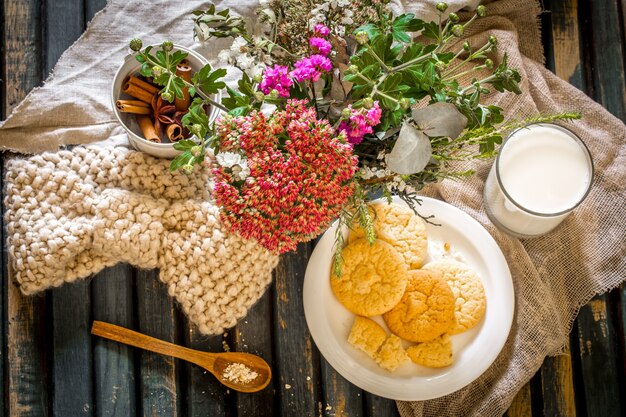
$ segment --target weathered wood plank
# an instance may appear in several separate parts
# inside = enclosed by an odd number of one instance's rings
[[[364,397],[364,403],[365,415],[371,417],[383,416],[390,417],[399,417],[400,415],[395,401],[368,393],[364,391],[363,393]]]
[[[52,315],[47,319],[46,328],[52,328],[53,349],[51,357],[52,363],[52,377],[50,389],[52,393],[52,415],[93,416],[93,377],[91,337],[89,333],[91,314],[91,291],[89,282],[80,282],[57,289],[49,294],[52,306]],[[85,27],[82,1],[63,0],[49,3],[45,10],[45,38],[41,44],[45,51],[44,74],[50,73],[60,56],[82,33]]]
[[[179,394],[179,370],[182,366],[179,361],[173,358],[146,351],[139,351],[139,390],[141,401],[141,410],[138,414],[144,416],[168,416],[175,417],[180,415],[181,401]],[[173,299],[167,295],[167,288],[159,281],[158,270],[147,271],[143,270],[138,270],[136,276],[138,331],[159,339],[175,343],[179,342],[177,338],[178,330],[177,315]]]
[[[319,354],[309,333],[304,316],[302,298],[302,285],[308,257],[310,253],[310,245],[300,244],[296,251],[282,255],[280,262],[275,271],[274,330],[276,357],[280,359],[277,364],[275,376],[280,407],[279,411],[281,416],[317,416],[321,401],[319,382]]]
[[[92,416],[94,412],[93,399],[93,384],[92,349],[90,333],[91,315],[91,298],[90,283],[86,281],[73,283],[54,290],[50,297],[52,301],[52,316],[48,318],[48,327],[52,328],[53,344],[51,359],[52,363],[52,380],[49,388],[52,394],[52,416]]]
[[[205,416],[217,417],[226,415],[226,406],[228,398],[225,387],[218,382],[215,377],[205,370],[193,364],[185,363],[186,376],[187,394],[186,404],[187,408],[187,415],[190,417],[207,417]],[[208,337],[200,334],[198,330],[194,326],[187,322],[185,332],[185,345],[188,347],[209,352],[218,352],[224,350],[223,338],[221,335]]]
[[[43,46],[45,51],[45,72],[47,75],[54,66],[61,55],[82,33],[85,27],[84,15],[85,13],[83,0],[56,0],[47,2],[45,10],[46,14],[45,24],[46,32],[46,38]]]
[[[616,336],[614,326],[607,313],[607,295],[596,296],[588,305],[582,307],[577,319],[577,328],[579,336],[579,344],[580,358],[585,394],[587,415],[591,417],[596,416],[621,416],[625,410],[620,400],[619,390],[620,378],[617,362]]]
[[[103,9],[106,5],[106,0],[85,0],[85,16],[87,23],[93,18],[96,13]]]
[[[506,417],[533,417],[532,408],[531,381],[529,382],[521,389],[514,399],[510,407],[505,414]]]
[[[324,406],[324,416],[342,416],[349,417],[365,415],[363,407],[363,394],[362,390],[352,384],[335,371],[325,359],[321,357],[321,368],[322,390],[323,394],[322,403]],[[376,417],[387,417],[387,415],[377,413]]]
[[[552,65],[547,65],[556,75],[580,89],[584,90],[585,86],[583,72],[581,66],[581,43],[578,16],[579,11],[578,0],[569,0],[567,1],[553,0],[545,7],[549,7],[550,13],[545,15],[550,17],[551,25],[550,39],[552,54]],[[550,64],[549,59],[546,64]]]
[[[574,417],[577,415],[576,411],[575,396],[573,383],[572,360],[569,351],[564,354],[559,356],[546,358],[541,369],[541,373],[543,400],[543,415],[547,417],[553,416],[566,417]]]
[[[111,340],[107,340],[93,336],[94,350],[95,404],[96,416],[103,417],[123,416],[134,417],[136,412],[135,349]],[[119,264],[114,267],[105,269],[94,277],[92,284],[93,319],[111,323],[133,329],[133,287],[132,270],[128,265]]]
[[[272,345],[272,324],[271,320],[272,312],[272,288],[270,288],[253,308],[249,310],[248,315],[232,330],[234,350],[253,353],[262,356],[271,366],[273,362]],[[264,390],[253,394],[235,393],[236,413],[237,417],[271,416],[275,415],[274,404],[274,384],[275,374],[272,381]]]
[[[9,416],[48,416],[47,365],[47,349],[49,345],[44,330],[44,314],[46,306],[46,295],[35,297],[24,297],[12,281],[13,275],[9,267],[4,283],[6,316],[7,364],[7,391],[4,396],[8,401],[4,408]],[[39,30],[41,23],[41,16],[38,2],[34,0],[3,2],[4,27],[3,25],[4,65],[2,77],[4,81],[3,107],[5,114],[9,114],[31,89],[40,83],[42,78],[41,39]]]
[[[624,46],[622,28],[620,21],[620,13],[617,0],[596,0],[588,3],[591,25],[589,29],[592,35],[593,45],[591,53],[593,61],[593,69],[592,74],[594,85],[594,98],[614,115],[622,120],[626,120],[626,86],[624,70]]]

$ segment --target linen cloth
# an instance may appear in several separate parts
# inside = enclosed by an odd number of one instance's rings
[[[587,143],[593,156],[596,170],[592,191],[584,203],[553,232],[539,239],[520,241],[499,231],[489,221],[482,206],[482,190],[491,162],[474,162],[475,176],[462,182],[447,181],[425,190],[425,194],[440,198],[464,210],[484,225],[496,240],[507,258],[515,286],[516,312],[508,340],[494,364],[478,379],[463,389],[442,398],[423,402],[398,402],[402,416],[500,416],[509,406],[516,393],[540,367],[546,355],[558,355],[568,339],[568,334],[578,309],[595,295],[619,285],[626,276],[626,230],[620,221],[626,217],[626,126],[582,93],[545,69],[537,19],[540,9],[535,1],[501,0],[488,4],[488,17],[476,21],[466,33],[472,44],[483,44],[491,33],[499,39],[498,59],[507,51],[510,65],[519,69],[523,77],[521,96],[494,93],[487,100],[503,107],[507,115],[516,117],[576,110],[583,112],[584,119],[567,125]],[[28,153],[44,150],[55,150],[60,144],[92,142],[108,138],[124,144],[124,137],[111,112],[109,89],[114,72],[125,54],[128,40],[135,35],[141,37],[145,43],[157,43],[167,38],[183,45],[192,45],[190,11],[207,5],[195,1],[149,3],[112,0],[104,11],[95,18],[82,38],[63,55],[45,86],[31,93],[2,126],[0,131],[2,148]],[[396,0],[392,6],[397,10],[412,11],[421,16],[427,11],[431,14],[436,1],[413,2]],[[225,0],[221,5],[253,20],[254,4]],[[220,49],[229,45],[227,40],[204,46],[193,45],[213,61]],[[450,11],[476,6],[476,0],[449,0]],[[236,76],[236,71],[229,71],[232,81]]]

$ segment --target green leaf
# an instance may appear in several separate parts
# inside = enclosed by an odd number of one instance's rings
[[[437,23],[433,22],[427,22],[429,23],[425,23],[424,22],[422,35],[428,38],[436,40],[439,40],[439,26]]]
[[[420,43],[414,43],[409,46],[408,46],[403,54],[400,59],[400,63],[405,63],[410,61],[421,56],[422,55],[421,53],[423,49],[423,45]]]
[[[354,31],[355,34],[362,31],[366,32],[370,40],[371,41],[375,40],[381,33],[379,29],[376,25],[372,23],[368,23],[368,24],[363,25],[358,28]]]
[[[404,14],[397,17],[392,24],[392,33],[393,39],[402,42],[407,43],[411,42],[411,36],[406,32],[417,32],[423,28],[424,22],[419,19],[415,19],[413,13]]]
[[[189,164],[193,159],[194,158],[190,151],[185,151],[179,155],[171,161],[170,166],[170,171],[175,171],[185,165]]]
[[[174,143],[173,146],[174,149],[183,151],[188,150],[197,145],[198,144],[194,141],[189,139],[185,139]]]

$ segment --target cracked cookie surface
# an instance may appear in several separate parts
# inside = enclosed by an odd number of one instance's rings
[[[449,366],[453,363],[453,353],[451,340],[448,334],[444,334],[432,340],[409,347],[406,351],[411,360],[416,364],[428,367],[437,368]]]
[[[331,273],[330,281],[333,292],[339,301],[349,310],[355,314],[368,317],[385,313],[394,307],[401,299],[407,284],[407,270],[401,256],[390,244],[378,239],[371,246],[364,238],[352,242],[345,247],[342,254],[344,260],[341,277],[334,274],[334,269]]]
[[[367,354],[372,358],[374,358],[376,353],[387,338],[387,332],[376,322],[368,318],[360,316],[357,316],[352,327],[348,338],[348,342],[357,349],[361,350]]]
[[[377,363],[383,368],[391,372],[395,371],[398,367],[408,361],[409,361],[409,357],[402,345],[401,339],[392,334],[387,339],[383,344],[375,357]]]
[[[425,342],[434,339],[447,331],[454,320],[455,300],[453,293],[441,274],[436,271],[413,270],[408,272],[409,278],[406,289],[399,303],[382,317],[392,332],[403,339],[415,342]]]
[[[454,319],[452,324],[447,332],[452,335],[464,332],[472,328],[481,320],[484,315],[486,307],[486,299],[483,285],[481,279],[477,273],[467,265],[456,261],[448,260],[440,260],[428,264],[424,266],[423,270],[436,271],[442,274],[454,294],[455,302]]]
[[[428,254],[428,242],[425,222],[413,212],[410,208],[403,205],[384,202],[380,202],[369,205],[372,214],[374,223],[374,228],[377,238],[390,244],[401,254],[408,269],[416,269],[422,266]],[[358,226],[351,231],[349,238],[350,242],[364,237],[364,231]]]

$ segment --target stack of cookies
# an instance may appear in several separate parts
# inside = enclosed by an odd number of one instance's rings
[[[451,259],[438,260],[424,264],[428,258],[428,240],[425,222],[408,207],[395,204],[380,203],[371,205],[377,239],[371,246],[364,238],[363,230],[357,229],[351,232],[347,245],[343,250],[344,265],[341,276],[331,273],[331,287],[338,300],[349,310],[357,315],[348,338],[349,343],[366,353],[385,369],[392,372],[399,366],[410,360],[419,365],[438,368],[453,364],[453,351],[450,336],[466,331],[475,326],[483,317],[487,305],[482,282],[478,274],[465,264]],[[391,334],[370,317],[381,315]],[[403,340],[412,343],[405,350]]]

